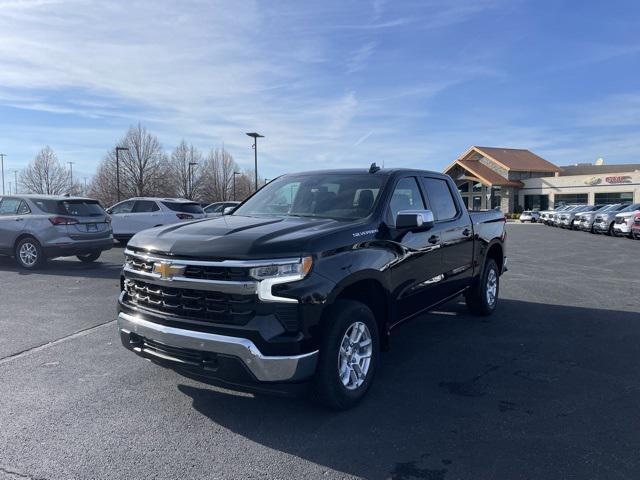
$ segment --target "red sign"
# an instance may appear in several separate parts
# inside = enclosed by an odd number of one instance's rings
[[[614,184],[626,183],[630,183],[633,181],[632,180],[631,176],[609,176],[611,177],[606,177],[605,180],[607,183]]]

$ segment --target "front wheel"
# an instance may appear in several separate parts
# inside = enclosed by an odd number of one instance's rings
[[[465,294],[466,305],[472,314],[477,315],[486,316],[491,314],[497,306],[499,290],[499,272],[496,261],[489,257],[486,262],[485,267],[478,282]]]
[[[77,257],[80,261],[85,263],[89,263],[93,262],[99,258],[101,254],[101,252],[93,252],[87,254],[81,255],[77,255]]]
[[[45,262],[45,258],[40,243],[35,238],[27,237],[21,240],[16,244],[14,253],[17,263],[23,268],[31,270],[34,270],[42,266]]]
[[[345,410],[353,407],[363,398],[371,384],[376,370],[380,350],[378,328],[375,318],[371,310],[364,303],[348,300],[338,300],[332,308],[328,319],[329,323],[322,339],[319,358],[314,383],[314,390],[320,402],[334,409]]]

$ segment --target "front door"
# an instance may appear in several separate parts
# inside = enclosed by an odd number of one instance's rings
[[[426,205],[416,177],[406,177],[399,180],[396,185],[389,206],[388,221],[390,225],[391,239],[396,243],[399,250],[398,259],[395,264],[391,266],[391,279],[394,296],[397,300],[396,304],[398,309],[396,316],[398,320],[406,319],[420,312],[441,299],[443,294],[442,290],[443,272],[441,252],[441,231],[437,227],[427,230],[421,230],[395,229],[395,220],[398,212],[404,210],[426,210]]]

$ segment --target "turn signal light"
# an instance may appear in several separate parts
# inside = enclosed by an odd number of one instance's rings
[[[73,218],[57,216],[53,217],[50,217],[49,220],[53,225],[67,225],[78,224],[79,222],[77,219]]]

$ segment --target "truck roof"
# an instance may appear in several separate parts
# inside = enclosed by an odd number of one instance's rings
[[[410,173],[436,175],[442,177],[447,176],[439,172],[427,170],[404,168],[382,168],[374,173],[370,173],[368,168],[352,168],[350,169],[330,169],[306,171],[284,174],[293,176],[298,175],[342,174],[352,174],[375,175],[382,175],[389,176],[400,173]]]

